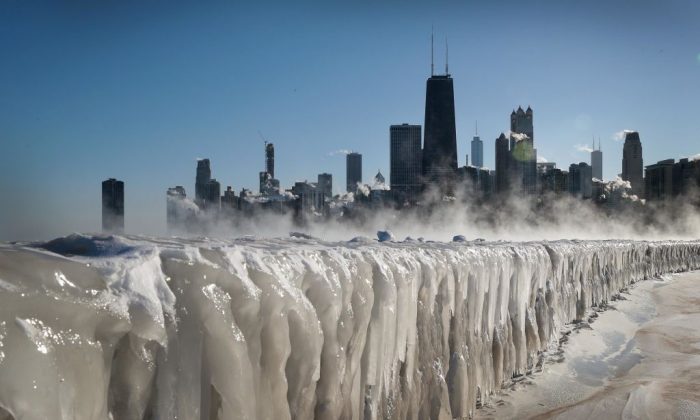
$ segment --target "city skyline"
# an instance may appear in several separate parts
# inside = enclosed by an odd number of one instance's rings
[[[194,192],[191,166],[197,158],[210,157],[222,191],[227,185],[255,190],[261,169],[259,130],[276,146],[278,179],[287,187],[297,180],[313,180],[320,172],[334,175],[334,194],[342,191],[345,160],[332,152],[346,148],[363,154],[364,182],[378,170],[389,175],[389,125],[406,123],[423,125],[424,84],[429,72],[429,25],[417,16],[420,5],[401,12],[401,18],[411,23],[408,29],[363,53],[351,53],[352,60],[381,62],[376,76],[360,70],[350,72],[324,62],[323,68],[359,92],[344,96],[345,89],[333,88],[328,95],[334,101],[288,113],[280,107],[292,105],[296,94],[306,104],[331,85],[327,78],[303,82],[303,70],[277,76],[284,81],[265,85],[264,74],[247,82],[257,93],[248,111],[238,111],[235,105],[241,98],[251,98],[250,92],[225,76],[223,70],[232,66],[211,52],[188,43],[186,51],[200,54],[202,60],[224,65],[220,72],[191,68],[195,75],[219,76],[216,84],[228,87],[213,95],[211,83],[198,84],[178,71],[138,93],[132,91],[160,66],[143,56],[145,66],[135,67],[122,78],[103,67],[121,56],[136,57],[149,50],[127,47],[124,40],[78,19],[88,14],[100,22],[113,22],[106,7],[42,17],[49,27],[19,39],[26,48],[39,53],[19,57],[2,71],[8,112],[2,119],[8,146],[2,158],[0,193],[7,198],[0,211],[17,223],[0,228],[1,239],[29,239],[72,231],[99,230],[99,202],[93,194],[100,181],[113,176],[129,184],[127,226],[145,233],[164,232],[165,205],[161,192],[176,184]],[[590,55],[606,63],[645,63],[633,80],[625,80],[623,68],[612,68],[593,78],[558,62],[581,50],[582,38],[565,31],[564,38],[572,42],[572,52],[555,48],[550,59],[543,59],[534,48],[522,57],[507,47],[499,50],[526,61],[509,72],[491,64],[495,56],[468,37],[494,23],[501,10],[488,9],[475,15],[482,18],[468,32],[460,30],[454,19],[437,14],[436,41],[450,35],[450,70],[455,81],[458,166],[463,166],[471,145],[473,120],[478,120],[484,148],[484,165],[494,170],[493,141],[508,126],[507,115],[517,104],[537,109],[537,153],[565,170],[571,162],[588,161],[588,154],[575,149],[593,135],[603,140],[605,179],[611,179],[621,171],[622,144],[612,138],[626,128],[641,132],[646,162],[691,156],[700,151],[685,131],[692,118],[680,95],[697,86],[698,62],[687,41],[680,38],[698,30],[681,16],[694,6],[677,3],[663,11],[686,23],[657,38],[640,33],[638,39],[623,39],[632,22],[596,22],[593,28],[618,35],[612,45]],[[96,47],[68,36],[64,24],[77,22],[80,30],[113,41],[94,58],[77,57],[78,64],[98,64],[95,73],[74,65],[75,75],[69,76],[66,60],[45,50],[57,42],[78,54]],[[120,11],[151,44],[190,19],[179,15],[158,18],[151,32],[136,24],[138,13],[127,5]],[[368,45],[366,39],[391,28],[374,27],[357,39],[344,32],[320,46],[324,57],[340,57],[344,46]],[[62,65],[47,72],[57,83],[48,90],[45,80],[36,84],[45,88],[42,104],[31,101],[40,94],[21,71],[50,59]],[[196,15],[222,31],[218,48],[232,43],[236,34],[251,40],[260,31],[224,31],[225,18],[214,18],[212,10]],[[576,99],[559,97],[555,89],[543,85],[543,79],[564,68],[570,71],[552,81],[557,89],[575,80],[584,82]],[[25,34],[17,22],[24,23],[38,11],[10,9],[4,17],[20,16],[6,25],[8,32]],[[40,219],[39,196],[51,201],[59,233],[50,222]],[[645,4],[630,13],[641,23],[653,22],[654,5]],[[659,77],[641,82],[669,60],[674,64],[674,79]],[[503,24],[504,33],[487,43],[489,48],[502,47],[516,33]],[[566,18],[561,21],[582,25],[581,19],[555,7],[549,14]],[[529,39],[547,49],[546,29],[531,31]],[[176,109],[162,105],[168,97],[179,100],[196,99],[192,104]],[[187,33],[201,36],[206,32],[201,25],[184,25]],[[165,62],[193,62],[168,50]],[[64,35],[57,41],[46,42],[49,29]],[[249,61],[250,67],[257,69],[272,57]],[[377,86],[372,78],[401,73],[401,78],[385,78]],[[617,17],[625,10],[597,4]],[[340,19],[345,31],[354,21],[352,15]],[[314,126],[293,121],[301,116],[317,122]],[[203,113],[188,115],[190,105],[204,108]],[[436,48],[436,64],[440,69],[443,58],[440,48]],[[380,113],[370,103],[382,96]],[[471,19],[464,8],[455,7],[458,15]],[[245,12],[260,19],[261,11],[253,8]],[[85,108],[112,99],[108,107]],[[249,114],[258,116],[248,124],[240,122]],[[547,71],[542,63],[555,62],[555,69]],[[364,16],[370,23],[379,23],[381,19]],[[313,80],[320,70],[314,68],[309,76]],[[146,106],[159,105],[141,116]],[[114,88],[124,85],[123,96]],[[488,96],[481,84],[494,91]],[[98,82],[102,88],[90,96]],[[333,9],[317,12],[335,15]],[[127,39],[134,34],[117,32]],[[313,69],[316,60],[303,69]],[[518,83],[508,83],[517,74]]]

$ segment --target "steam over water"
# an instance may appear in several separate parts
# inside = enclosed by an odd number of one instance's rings
[[[74,235],[38,245],[0,245],[0,417],[70,419],[108,418],[121,419],[282,419],[286,418],[353,419],[397,418],[420,419],[465,417],[515,375],[525,374],[541,362],[541,351],[556,345],[563,324],[584,318],[591,307],[606,301],[630,283],[668,273],[700,268],[700,242],[572,241],[517,243],[426,243],[413,241],[379,243],[366,239],[332,243],[308,239],[214,241],[208,240],[162,240],[133,237],[94,237]]]

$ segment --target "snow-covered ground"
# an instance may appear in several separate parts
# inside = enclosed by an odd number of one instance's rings
[[[670,273],[700,268],[700,242],[566,241],[524,243],[377,241],[366,238],[330,243],[302,237],[279,239],[242,239],[231,241],[73,236],[41,244],[0,244],[0,413],[24,419],[156,418],[160,419],[377,418],[457,418],[471,415],[477,403],[495,400],[491,393],[539,366],[543,349],[556,350],[561,329],[571,321],[588,319],[591,307],[606,301],[633,282]]]
[[[642,282],[622,294],[622,299],[611,303],[605,311],[599,312],[592,322],[574,330],[567,336],[568,340],[550,359],[554,359],[540,371],[512,384],[476,413],[477,418],[519,419],[526,418],[591,419],[665,419],[700,419],[700,391],[697,387],[700,373],[700,271],[664,276],[660,279]]]

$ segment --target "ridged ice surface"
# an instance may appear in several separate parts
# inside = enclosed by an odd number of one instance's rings
[[[44,244],[0,246],[0,414],[18,419],[198,419],[296,419],[467,418],[479,399],[485,399],[505,381],[532,368],[540,352],[557,340],[560,325],[583,318],[588,308],[606,300],[632,282],[666,273],[700,268],[700,242],[561,241],[544,243],[508,243],[466,242],[444,243],[353,241],[334,244],[307,239],[209,241],[73,236]]]

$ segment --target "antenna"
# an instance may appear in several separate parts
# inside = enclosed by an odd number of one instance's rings
[[[434,74],[434,27],[431,27],[431,78]]]
[[[478,121],[475,120],[475,136],[478,136]]]
[[[266,138],[263,135],[259,129],[258,132],[258,133],[260,137],[264,142],[264,155],[265,159],[263,168],[267,169],[266,164],[267,166],[267,159],[266,155],[267,151],[267,146],[268,142]]]
[[[445,70],[445,74],[449,76],[448,63],[449,52],[448,45],[447,37],[445,38],[446,46],[446,55]]]

